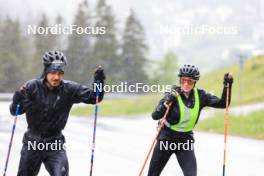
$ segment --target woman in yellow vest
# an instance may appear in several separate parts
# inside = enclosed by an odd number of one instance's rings
[[[193,133],[193,129],[198,121],[201,110],[207,106],[217,108],[225,108],[227,85],[230,84],[229,101],[229,105],[231,98],[231,89],[233,81],[233,76],[227,72],[224,76],[224,86],[221,98],[219,98],[201,89],[195,87],[196,82],[199,80],[200,74],[198,68],[193,65],[185,65],[180,68],[178,75],[179,77],[180,86],[173,86],[171,92],[165,94],[165,97],[161,99],[155,110],[152,114],[152,118],[155,120],[161,119],[164,115],[168,104],[171,104],[166,120],[158,138],[154,149],[149,168],[148,176],[159,176],[172,154],[176,154],[178,162],[183,172],[184,176],[197,176],[197,164],[193,146],[194,140]]]

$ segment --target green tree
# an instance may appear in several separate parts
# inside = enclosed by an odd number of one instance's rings
[[[25,66],[24,62],[26,62],[27,56],[25,52],[24,45],[26,45],[27,40],[26,42],[21,34],[20,25],[19,21],[14,21],[10,18],[8,17],[1,23],[0,28],[0,58],[1,62],[0,67],[0,81],[1,83],[0,88],[0,92],[8,92],[16,90],[19,86],[23,84],[25,77]]]
[[[105,33],[103,34],[97,34],[95,37],[95,42],[93,50],[93,55],[94,61],[97,65],[101,65],[105,68],[107,75],[107,79],[109,83],[114,83],[118,81],[120,76],[120,58],[118,54],[119,45],[116,36],[117,29],[116,28],[116,23],[114,15],[111,6],[107,5],[105,1],[106,0],[99,0],[96,7],[96,27],[105,27]]]
[[[128,84],[134,84],[137,82],[141,82],[145,83],[149,80],[146,74],[144,69],[146,62],[146,55],[148,51],[148,47],[145,43],[145,33],[143,27],[140,23],[138,19],[137,19],[133,10],[131,10],[126,22],[124,33],[122,39],[123,37],[122,52],[121,56],[122,62],[122,67],[123,73],[122,71],[123,80],[128,82]]]
[[[92,74],[92,70],[94,67],[93,63],[91,63],[91,36],[87,34],[83,33],[81,34],[76,32],[72,32],[74,33],[70,35],[68,39],[68,46],[66,50],[66,55],[68,59],[69,63],[67,71],[68,78],[81,83],[86,83],[87,81],[88,74]],[[83,1],[85,2],[80,3],[78,8],[77,13],[74,19],[74,25],[76,25],[79,27],[85,28],[89,26],[90,24],[90,17],[88,13],[89,12],[88,5],[87,1]]]
[[[176,83],[177,79],[177,70],[178,68],[177,57],[175,53],[171,51],[170,51],[166,53],[164,57],[161,61],[157,63],[157,67],[154,70],[152,75],[154,75],[154,77],[152,77],[152,83],[157,84],[163,85],[172,84]]]
[[[65,43],[64,45],[65,41],[64,43],[64,38],[62,34],[58,34],[56,35],[55,36],[55,43],[56,41],[55,46],[56,50],[63,51],[63,48],[65,48]],[[55,20],[55,23],[58,25],[63,25],[64,19],[63,21],[63,17],[59,14],[58,14]]]

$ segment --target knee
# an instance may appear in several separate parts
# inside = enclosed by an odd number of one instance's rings
[[[68,176],[68,168],[67,168],[63,166],[60,171],[60,176]]]
[[[57,167],[54,171],[53,173],[50,173],[51,175],[56,176],[68,176],[68,168],[67,168],[64,166],[60,167]]]
[[[60,166],[59,168],[58,166],[55,172],[54,176],[68,176],[69,174],[69,170],[67,166]]]

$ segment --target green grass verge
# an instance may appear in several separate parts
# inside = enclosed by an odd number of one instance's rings
[[[243,78],[241,82],[243,87],[242,90],[242,97],[240,97],[239,88],[240,83],[239,76],[240,74],[239,69],[239,65],[235,65],[229,68],[217,70],[213,72],[206,75],[202,75],[197,85],[197,86],[215,94],[216,96],[220,97],[222,92],[223,86],[223,79],[224,73],[229,72],[233,73],[234,79],[234,83],[232,91],[232,99],[231,106],[237,106],[243,104],[247,104],[259,102],[264,102],[264,93],[263,89],[264,81],[264,57],[256,57],[246,61],[244,67]],[[154,108],[157,104],[159,100],[162,96],[162,94],[148,94],[140,97],[136,97],[128,99],[123,99],[109,100],[105,99],[100,105],[100,109],[99,114],[105,116],[111,116],[134,115],[144,113],[148,113],[152,112]],[[71,113],[72,115],[83,116],[91,116],[94,110],[91,106],[86,106],[74,109]]]
[[[254,138],[264,140],[264,117],[263,119],[264,110],[262,110],[257,112],[251,113],[246,116],[230,116],[229,119],[228,134],[238,136]],[[224,125],[225,121],[223,115],[217,115],[217,116],[207,119],[200,121],[197,125],[195,129],[195,130],[200,131],[208,132],[221,133],[221,135],[224,131]]]
[[[260,57],[257,57],[249,59],[245,62],[241,80],[241,74],[239,70],[239,65],[235,65],[231,67],[223,69],[217,70],[201,77],[201,79],[198,83],[198,87],[204,88],[204,89],[214,93],[216,96],[221,96],[222,89],[222,85],[224,73],[229,72],[233,74],[234,78],[234,82],[232,90],[232,106],[236,106],[244,104],[249,104],[259,102],[264,102],[264,93],[263,89],[264,81],[264,56]],[[241,85],[242,89],[239,88]],[[241,91],[241,96],[239,95]]]
[[[100,115],[105,116],[114,116],[131,115],[147,113],[151,113],[154,109],[158,102],[162,96],[162,94],[148,94],[143,96],[130,98],[131,99],[107,99],[100,103],[99,106],[99,111]],[[74,108],[71,112],[72,115],[81,116],[91,116],[94,112],[94,107],[90,106],[86,106],[82,107]]]

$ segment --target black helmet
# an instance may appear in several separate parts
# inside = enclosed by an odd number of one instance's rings
[[[43,65],[44,65],[46,72],[55,71],[60,71],[64,72],[65,68],[65,67],[67,64],[67,60],[63,53],[59,51],[48,51],[50,52],[45,52],[45,53],[42,58]]]
[[[180,77],[190,77],[195,80],[199,80],[200,75],[199,70],[196,66],[192,65],[189,65],[185,64],[184,66],[180,68],[178,75]]]

